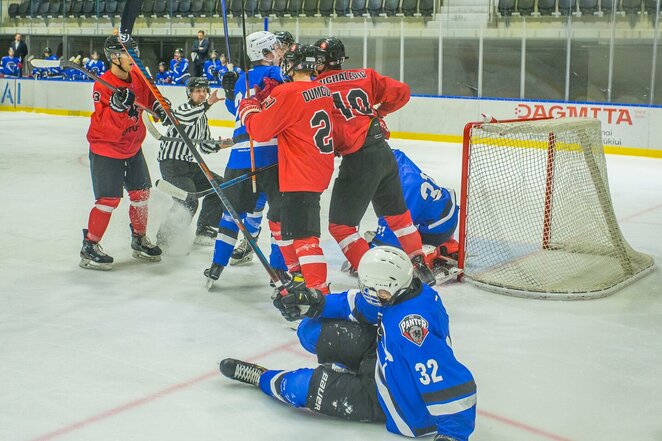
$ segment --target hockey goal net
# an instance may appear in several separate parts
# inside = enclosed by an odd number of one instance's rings
[[[466,279],[488,290],[516,296],[553,299],[594,298],[608,295],[647,273],[653,266],[653,258],[630,248],[622,235],[613,210],[608,184],[605,157],[602,146],[600,121],[587,118],[562,118],[555,119],[518,120],[494,123],[470,123],[465,127],[460,218],[460,247],[458,263]]]

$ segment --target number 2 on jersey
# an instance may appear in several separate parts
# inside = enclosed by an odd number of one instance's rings
[[[420,373],[421,377],[419,380],[423,385],[428,385],[431,383],[436,383],[444,380],[441,375],[437,375],[438,367],[437,361],[434,359],[429,359],[426,364],[418,363],[414,366],[416,370]],[[430,374],[428,374],[428,369],[430,369]]]
[[[311,128],[316,129],[315,133],[313,137],[316,147],[323,153],[333,153],[334,145],[333,147],[332,127],[328,113],[323,110],[318,110],[313,116],[310,121]]]

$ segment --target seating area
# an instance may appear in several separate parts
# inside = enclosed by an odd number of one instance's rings
[[[577,15],[606,15],[611,14],[614,10],[614,5],[617,14],[626,15],[651,14],[654,16],[656,12],[656,0],[498,0],[497,7],[498,13],[502,16],[520,15],[524,16],[539,15],[543,16],[550,15],[560,16]]]
[[[226,0],[228,16],[241,17],[243,8],[247,17],[386,17],[401,16],[412,17],[416,16],[431,17],[434,9],[434,0]],[[11,19],[76,18],[80,17],[91,18],[101,18],[120,17],[127,0],[23,0],[9,4],[8,14]],[[175,17],[180,18],[187,17],[192,18],[219,17],[222,13],[221,0],[144,0],[141,13],[142,17],[162,18]]]

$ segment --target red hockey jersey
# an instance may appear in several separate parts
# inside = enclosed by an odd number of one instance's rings
[[[116,112],[110,109],[109,104],[112,91],[102,84],[95,82],[93,89],[94,112],[91,116],[91,120],[87,135],[91,151],[99,155],[119,159],[124,159],[134,156],[141,147],[145,137],[146,130],[141,118],[143,110],[134,105],[125,112]],[[143,79],[131,70],[128,81],[120,79],[109,70],[100,77],[115,87],[128,87],[135,95],[135,101],[150,108],[155,99]]]
[[[383,117],[401,108],[409,101],[410,95],[409,85],[385,76],[381,75],[371,68],[350,70],[330,70],[319,75],[315,80],[325,85],[331,90],[335,106],[334,117],[334,134],[335,150],[342,155],[350,154],[360,149],[364,144],[372,119],[377,116],[376,109],[379,109],[379,116]]]
[[[279,184],[281,192],[308,191],[322,193],[329,185],[334,167],[334,148],[332,114],[334,110],[333,101],[329,88],[314,82],[293,82],[283,84],[275,88],[262,103],[262,111],[248,115],[245,126],[248,132],[255,141],[261,142],[268,141],[277,135],[278,143]]]

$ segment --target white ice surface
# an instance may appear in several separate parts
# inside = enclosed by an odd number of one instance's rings
[[[211,248],[193,247],[189,255],[166,256],[157,264],[133,260],[129,245],[127,198],[116,210],[102,244],[116,262],[111,272],[85,271],[78,267],[81,232],[93,202],[87,159],[87,118],[47,116],[29,113],[1,113],[0,118],[0,187],[0,363],[0,441],[67,440],[71,441],[280,440],[286,441],[397,440],[380,425],[344,422],[287,407],[248,386],[229,381],[218,374],[218,362],[227,356],[251,360],[275,369],[315,365],[315,359],[299,347],[295,335],[270,304],[267,277],[257,260],[246,266],[226,269],[214,292],[206,292],[202,272],[211,260]],[[472,441],[582,440],[587,441],[662,441],[662,273],[658,271],[609,298],[576,302],[554,302],[511,298],[483,292],[467,284],[447,285],[440,290],[450,316],[455,352],[475,375],[479,390],[477,426]],[[662,262],[662,160],[609,156],[608,169],[616,213],[628,243]],[[458,145],[394,140],[393,146],[404,149],[438,183],[460,189],[460,149]],[[322,238],[334,289],[350,288],[355,281],[339,271],[341,253],[326,231]],[[150,204],[149,232],[152,237],[171,202],[155,189]],[[144,147],[154,180],[159,177],[156,142],[148,138]],[[208,157],[211,169],[222,172],[228,153]],[[369,212],[361,229],[373,227],[375,216]],[[228,129],[213,128],[214,135],[228,135]],[[324,196],[323,231],[329,196]],[[260,245],[267,250],[267,234],[260,237]]]

